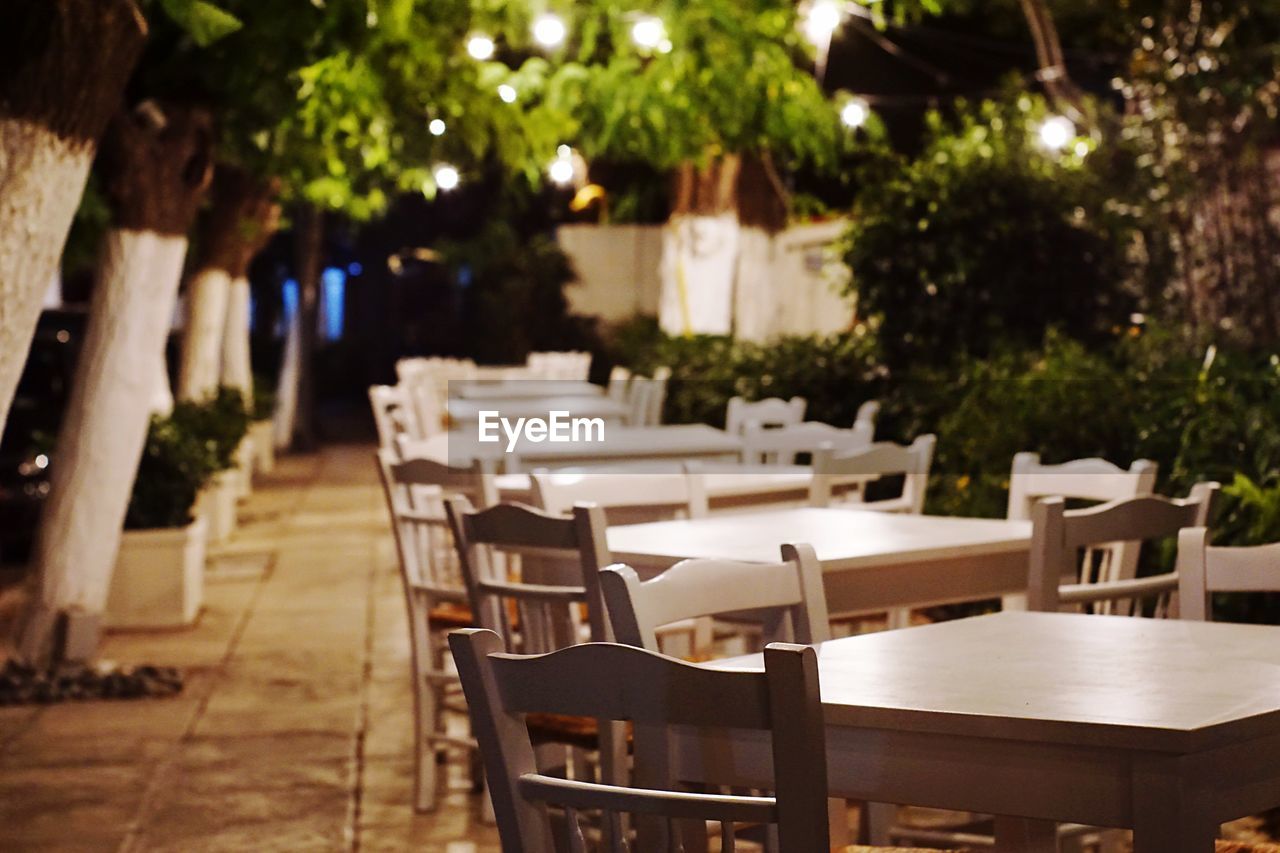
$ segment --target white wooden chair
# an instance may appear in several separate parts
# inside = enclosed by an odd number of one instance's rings
[[[372,385],[367,389],[374,418],[380,448],[397,450],[399,436],[405,436],[412,440],[416,440],[421,437],[421,430],[413,403],[403,386]]]
[[[588,641],[612,640],[600,592],[599,571],[609,563],[603,509],[593,506],[575,506],[572,517],[559,517],[519,504],[504,504],[474,512],[464,499],[452,499],[445,502],[476,624],[499,635],[507,651],[526,654],[540,654]],[[599,751],[601,777],[611,780],[622,779],[626,765],[625,736],[620,728],[577,715],[540,715],[530,722],[536,741],[556,750],[557,757],[546,763],[565,764],[576,776],[586,773],[581,758],[585,752]],[[519,561],[518,572],[508,562],[513,556]]]
[[[1154,494],[1158,470],[1157,464],[1149,460],[1136,460],[1125,470],[1105,460],[1095,458],[1075,460],[1060,464],[1042,464],[1037,453],[1024,452],[1014,456],[1010,478],[1007,519],[1031,520],[1033,507],[1040,499],[1053,497],[1100,502],[1123,500]],[[1088,571],[1081,578],[1101,581],[1113,581],[1133,578],[1136,572],[1141,543],[1113,543],[1086,551],[1081,563]]]
[[[442,502],[447,496],[460,496],[480,501],[493,494],[492,480],[477,470],[459,471],[422,458],[401,461],[393,451],[383,449],[376,454],[380,475],[391,516],[410,631],[411,664],[415,710],[415,808],[420,811],[432,810],[437,800],[437,758],[441,749],[475,746],[446,734],[445,714],[450,687],[456,687],[456,678],[445,667],[443,632],[475,624],[467,603],[467,590],[451,540]]]
[[[701,474],[637,472],[582,472],[537,470],[530,475],[534,503],[546,512],[556,515],[567,515],[578,503],[590,503],[603,507],[610,524],[614,524],[686,518],[698,518],[707,516],[707,498]]]
[[[726,410],[726,431],[732,435],[744,435],[748,423],[754,423],[765,429],[792,426],[803,422],[807,403],[805,399],[797,396],[787,400],[775,397],[749,402],[743,397],[735,396],[729,400]]]
[[[1028,606],[1030,610],[1054,612],[1067,607],[1098,613],[1144,615],[1143,602],[1154,601],[1153,616],[1167,616],[1179,581],[1176,571],[1150,577],[1106,581],[1081,575],[1080,550],[1116,542],[1139,542],[1177,535],[1182,528],[1206,527],[1219,487],[1218,483],[1198,483],[1186,499],[1173,500],[1159,496],[1148,496],[1107,503],[1086,509],[1066,510],[1064,499],[1055,497],[1039,501],[1032,511],[1033,530],[1029,571]]]
[[[820,422],[806,422],[775,428],[766,428],[756,422],[747,422],[743,429],[743,461],[748,464],[779,465],[794,465],[799,454],[808,454],[812,457],[826,445],[840,451],[851,451],[869,447],[872,442],[872,432],[863,427],[844,429]]]
[[[632,375],[630,370],[622,366],[614,366],[611,370],[606,391],[607,397],[615,402],[625,405],[629,397],[629,392]]]
[[[675,850],[675,838],[687,831],[704,832],[706,820],[721,822],[721,850],[735,851],[735,827],[743,823],[775,825],[780,850],[807,853],[828,850],[825,740],[815,651],[809,647],[773,645],[765,650],[765,670],[726,671],[675,660],[642,649],[612,644],[588,644],[537,657],[506,655],[501,638],[489,631],[464,631],[450,637],[486,768],[504,851],[508,853],[550,853],[559,849],[549,807],[562,811],[570,852],[588,849],[579,812],[601,812],[603,825],[621,826],[621,815],[635,815],[643,833],[636,850]],[[686,793],[670,779],[668,729],[673,726],[758,730],[772,733],[774,797]],[[540,773],[526,722],[531,713],[552,713],[631,722],[635,725],[636,777],[634,787],[564,779]],[[606,849],[619,853],[633,849],[621,831]]]
[[[813,464],[814,474],[810,492],[810,504],[819,507],[832,506],[834,491],[847,484],[858,485],[881,477],[903,475],[903,488],[899,497],[869,502],[863,501],[863,489],[856,489],[848,494],[858,509],[915,514],[923,512],[936,439],[933,434],[918,436],[909,447],[887,442],[874,443],[866,448],[844,451],[829,447],[820,449],[815,453]]]
[[[861,404],[856,414],[852,429],[865,433],[868,445],[874,440],[875,425],[882,405],[876,400],[868,400]]]
[[[1209,532],[1204,526],[1184,529],[1179,533],[1177,571],[1179,582],[1180,618],[1199,621],[1212,621],[1212,592],[1280,592],[1280,543],[1246,547],[1208,546]]]

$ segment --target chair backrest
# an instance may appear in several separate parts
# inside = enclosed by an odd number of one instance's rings
[[[1127,471],[1103,459],[1091,458],[1050,465],[1041,463],[1039,453],[1024,452],[1015,455],[1011,469],[1007,515],[1008,519],[1030,519],[1033,507],[1038,500],[1051,497],[1102,502],[1121,500],[1154,494],[1159,465],[1149,460],[1135,460]],[[1094,571],[1099,580],[1110,581],[1134,578],[1136,574],[1141,546],[1141,542],[1117,542],[1084,551],[1081,569]]]
[[[654,578],[642,582],[634,570],[626,565],[612,565],[601,572],[601,587],[616,641],[659,652],[658,629],[682,620],[730,614],[750,614],[750,619],[762,621],[764,642],[819,643],[831,638],[820,564],[811,545],[783,545],[781,563],[742,563],[713,560],[684,560]]]
[[[1280,543],[1248,547],[1208,546],[1209,532],[1204,526],[1182,529],[1179,533],[1177,571],[1179,582],[1180,618],[1201,621],[1212,621],[1212,592],[1280,592]]]
[[[1171,572],[1153,577],[1107,580],[1081,574],[1080,550],[1113,542],[1139,542],[1177,535],[1182,528],[1206,527],[1219,487],[1218,483],[1198,483],[1186,499],[1174,500],[1159,496],[1146,496],[1111,502],[1086,509],[1066,510],[1064,499],[1057,497],[1040,500],[1032,511],[1033,529],[1029,573],[1028,606],[1031,610],[1055,612],[1065,605],[1090,608],[1095,612],[1140,614],[1142,601],[1156,599],[1156,615],[1167,615],[1166,603],[1177,586],[1177,575]]]
[[[368,392],[378,437],[380,447],[386,449],[396,449],[398,437],[403,435],[415,439],[422,438],[422,433],[415,407],[406,389],[402,386],[373,385],[369,387]]]
[[[611,370],[607,387],[607,394],[608,398],[618,403],[623,404],[627,403],[632,375],[628,368],[621,366],[614,366]]]
[[[592,640],[612,639],[599,590],[599,570],[609,563],[603,509],[593,506],[575,506],[572,517],[558,516],[517,504],[502,504],[476,512],[464,499],[448,499],[445,503],[471,605],[478,624],[499,634],[512,652],[542,653],[580,642],[581,605],[585,605]],[[505,563],[513,556],[521,562],[518,579]]]
[[[807,422],[771,429],[765,428],[758,423],[749,421],[744,425],[743,440],[743,461],[749,464],[795,464],[798,454],[806,453],[812,456],[826,445],[838,450],[849,451],[868,447],[871,443],[872,433],[863,428],[843,429],[820,422]]]
[[[814,506],[829,506],[832,502],[833,490],[844,484],[862,482],[887,476],[903,475],[903,487],[901,495],[895,498],[863,503],[859,508],[915,514],[923,512],[936,439],[933,434],[917,436],[912,445],[904,446],[889,442],[878,442],[864,448],[845,451],[829,447],[819,449],[814,456],[813,468],[814,474],[810,490],[810,504]],[[861,490],[856,495],[861,499]]]
[[[1095,458],[1075,460],[1059,464],[1042,464],[1038,453],[1024,452],[1015,455],[1011,470],[1007,515],[1008,519],[1030,519],[1035,502],[1043,498],[1057,497],[1105,502],[1121,500],[1154,494],[1159,465],[1149,460],[1137,460],[1126,470],[1106,460]]]
[[[861,404],[856,414],[853,429],[865,431],[867,438],[867,443],[871,443],[874,439],[875,425],[882,405],[877,400],[868,400]]]
[[[654,426],[661,425],[669,381],[672,374],[671,368],[664,366],[660,366],[654,372],[653,376],[648,382],[650,389],[647,397],[644,421],[643,426]]]
[[[765,670],[720,670],[672,659],[643,649],[613,644],[587,644],[532,658],[505,654],[501,638],[486,630],[454,632],[449,638],[485,768],[503,849],[507,853],[551,853],[556,850],[547,805],[563,807],[571,851],[586,849],[578,812],[600,810],[608,821],[620,813],[659,820],[659,837],[642,839],[638,849],[670,849],[668,838],[677,835],[676,821],[720,821],[723,828],[721,850],[734,851],[734,823],[776,824],[781,851],[828,850],[827,775],[824,728],[815,649],[776,643],[765,650]],[[668,730],[673,726],[771,731],[774,797],[686,793],[670,778]],[[532,713],[550,713],[635,723],[635,787],[607,785],[540,774],[524,717]],[[623,838],[614,838],[612,851],[631,850]]]
[[[705,517],[708,511],[707,498],[702,475],[694,473],[610,472],[552,472],[540,469],[530,475],[535,506],[555,515],[567,515],[577,503],[591,503],[604,508],[608,522],[615,524],[684,518]]]
[[[792,397],[789,401],[774,397],[752,402],[748,402],[744,397],[736,396],[729,400],[726,410],[726,431],[732,435],[743,435],[748,423],[754,423],[766,429],[795,425],[803,422],[807,403],[803,397]]]

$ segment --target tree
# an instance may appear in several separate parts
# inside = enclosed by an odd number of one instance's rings
[[[212,130],[209,116],[200,110],[146,103],[117,115],[109,128],[100,157],[100,168],[112,207],[113,223],[105,237],[87,328],[68,405],[60,431],[49,493],[36,538],[32,595],[19,630],[19,656],[28,661],[43,662],[64,652],[54,647],[58,623],[103,612],[129,496],[143,450],[154,392],[186,250],[188,233],[212,173]]]
[[[123,88],[141,50],[148,26],[133,0],[9,0],[0,14],[0,365],[0,430],[4,425],[36,325],[45,292],[56,274],[58,262],[103,129],[117,108]]]

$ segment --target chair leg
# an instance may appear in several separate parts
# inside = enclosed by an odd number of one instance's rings
[[[419,677],[416,696],[415,745],[415,810],[419,812],[432,811],[436,805],[439,768],[437,762],[437,753],[435,737],[438,733],[439,718],[438,695],[436,685],[429,683],[425,677]]]

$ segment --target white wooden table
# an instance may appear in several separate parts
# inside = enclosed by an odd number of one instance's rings
[[[459,428],[475,429],[478,424],[481,412],[496,412],[499,416],[514,420],[518,418],[548,418],[551,411],[567,412],[569,417],[599,418],[607,423],[619,425],[628,413],[628,408],[623,404],[607,397],[579,395],[542,397],[523,396],[461,399],[456,397],[447,401],[447,409],[450,420]]]
[[[805,507],[610,527],[607,540],[614,560],[631,565],[643,574],[656,573],[685,558],[711,558],[759,562],[776,561],[782,543],[812,544],[823,567],[829,610],[834,613],[868,612],[996,597],[1026,590],[1031,530],[1031,522],[890,514],[845,508],[810,508]]]
[[[448,396],[471,400],[482,400],[519,397],[590,397],[603,395],[605,388],[583,380],[512,379],[495,381],[479,380],[457,380],[448,382]]]
[[[832,793],[854,798],[1039,819],[997,821],[997,850],[1035,853],[1056,849],[1050,820],[1135,829],[1135,853],[1211,853],[1220,823],[1280,805],[1280,628],[1065,614],[1007,613],[835,640],[819,647],[819,668],[827,728],[828,767]],[[692,738],[675,750],[683,778],[700,779],[708,762],[728,760],[749,784],[768,753],[767,742],[727,734],[718,744]],[[722,662],[724,666],[761,666],[759,655]]]
[[[812,467],[795,465],[753,465],[734,462],[712,462],[699,463],[707,498],[712,511],[729,510],[745,511],[755,504],[777,505],[781,503],[801,505],[807,501],[812,475]],[[560,471],[653,474],[679,473],[684,470],[683,462],[676,460],[657,460],[599,466],[589,465],[556,470]],[[528,503],[532,500],[532,486],[528,474],[507,474],[495,478],[500,500]]]
[[[707,425],[671,425],[649,427],[628,427],[606,426],[603,441],[556,443],[518,440],[513,452],[508,454],[506,440],[495,443],[479,443],[476,429],[450,431],[422,441],[407,443],[403,449],[406,455],[422,455],[458,466],[470,465],[474,460],[491,461],[501,473],[515,473],[542,468],[556,468],[580,465],[596,465],[643,460],[680,460],[739,461],[742,440]]]

